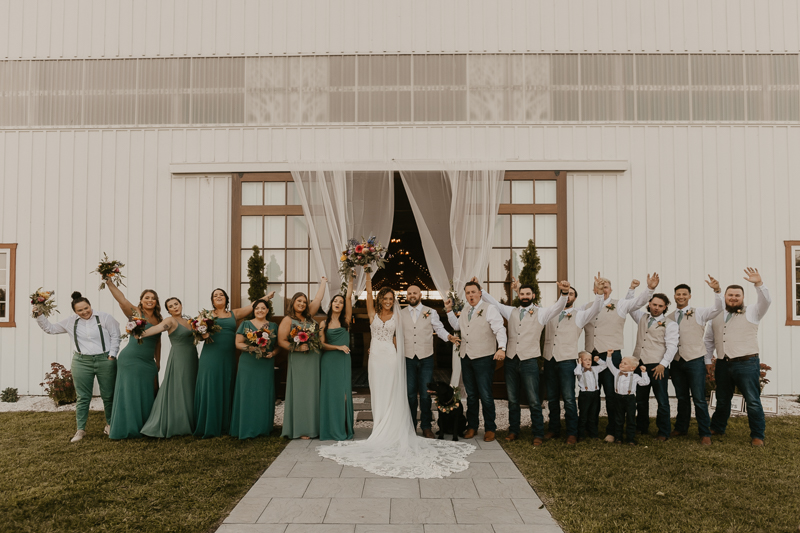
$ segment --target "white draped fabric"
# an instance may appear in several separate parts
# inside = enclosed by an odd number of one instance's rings
[[[313,257],[318,271],[328,278],[328,286],[323,302],[323,308],[327,308],[332,297],[340,292],[341,280],[338,274],[340,254],[346,247],[347,239],[374,236],[387,247],[391,234],[394,210],[394,196],[393,179],[391,171],[292,170],[292,176],[297,188],[309,232]],[[365,277],[362,269],[357,269],[357,277],[355,281],[354,294],[358,294],[365,288]]]

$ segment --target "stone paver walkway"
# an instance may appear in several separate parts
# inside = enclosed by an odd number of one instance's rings
[[[485,443],[479,434],[476,439],[467,440],[478,448],[468,457],[470,468],[444,479],[402,479],[377,476],[359,468],[340,465],[317,454],[318,440],[293,440],[239,503],[219,529],[219,533],[520,533],[563,533],[515,465],[497,442]],[[356,439],[366,438],[372,429],[356,429]]]

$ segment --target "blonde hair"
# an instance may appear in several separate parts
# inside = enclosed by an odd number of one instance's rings
[[[611,282],[610,280],[606,278],[601,277],[597,279],[604,285],[602,286],[604,286],[608,285],[609,287],[611,286]]]
[[[579,356],[579,360],[583,360],[583,359],[587,358],[591,361],[592,360],[592,356],[590,352],[586,351],[580,351],[578,355]]]
[[[639,361],[635,358],[631,356],[626,356],[628,357],[623,357],[620,362],[625,361],[629,363],[633,369],[635,369],[638,367]]]

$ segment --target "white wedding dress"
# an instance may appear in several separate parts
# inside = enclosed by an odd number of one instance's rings
[[[317,448],[319,455],[333,460],[342,465],[356,466],[378,475],[402,478],[442,478],[467,469],[469,465],[466,457],[476,449],[471,444],[418,437],[413,427],[408,403],[405,367],[402,342],[402,322],[399,306],[395,304],[393,317],[384,323],[377,315],[371,325],[372,337],[368,367],[368,371],[374,424],[370,438],[360,441],[345,441]],[[393,342],[396,333],[398,344],[396,349]]]

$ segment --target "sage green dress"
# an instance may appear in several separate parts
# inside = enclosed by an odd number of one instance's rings
[[[155,382],[158,372],[154,357],[156,347],[160,336],[155,335],[143,339],[140,345],[134,337],[130,337],[127,346],[119,352],[117,363],[117,374],[114,392],[114,397],[109,438],[115,440],[142,437],[141,430],[150,415],[155,399]],[[147,323],[145,330],[150,329],[151,325]]]
[[[352,393],[351,360],[350,355],[340,350],[324,351],[321,357],[320,374],[320,440],[333,440],[340,441],[352,439],[354,435],[353,425],[354,415]],[[326,330],[326,344],[340,346],[350,346],[350,332],[346,329],[342,327]]]
[[[213,343],[204,342],[199,361],[194,407],[196,427],[193,435],[204,438],[220,436],[229,432],[230,427],[233,386],[233,374],[235,350],[236,321],[232,314],[230,318],[216,318],[216,323],[222,330],[212,335]]]
[[[153,437],[168,438],[177,435],[191,435],[195,428],[194,400],[198,369],[198,353],[193,341],[194,336],[188,328],[179,323],[177,327],[169,336],[171,348],[167,362],[163,381],[159,389],[149,418],[141,431],[142,434]]]
[[[315,438],[319,436],[320,415],[319,410],[320,388],[320,362],[321,354],[317,350],[307,352],[290,352],[288,358],[288,367],[282,436],[294,439],[304,436]],[[292,326],[300,324],[298,320],[292,319]]]
[[[264,435],[269,435],[273,429],[275,406],[274,358],[256,358],[256,353],[242,352],[239,359],[234,396],[230,435],[242,439],[252,438]],[[266,348],[266,352],[274,350],[277,339],[277,325],[269,322],[269,329],[275,336]],[[244,321],[238,329],[237,334],[245,335],[247,329],[254,330],[259,329],[249,321]]]

